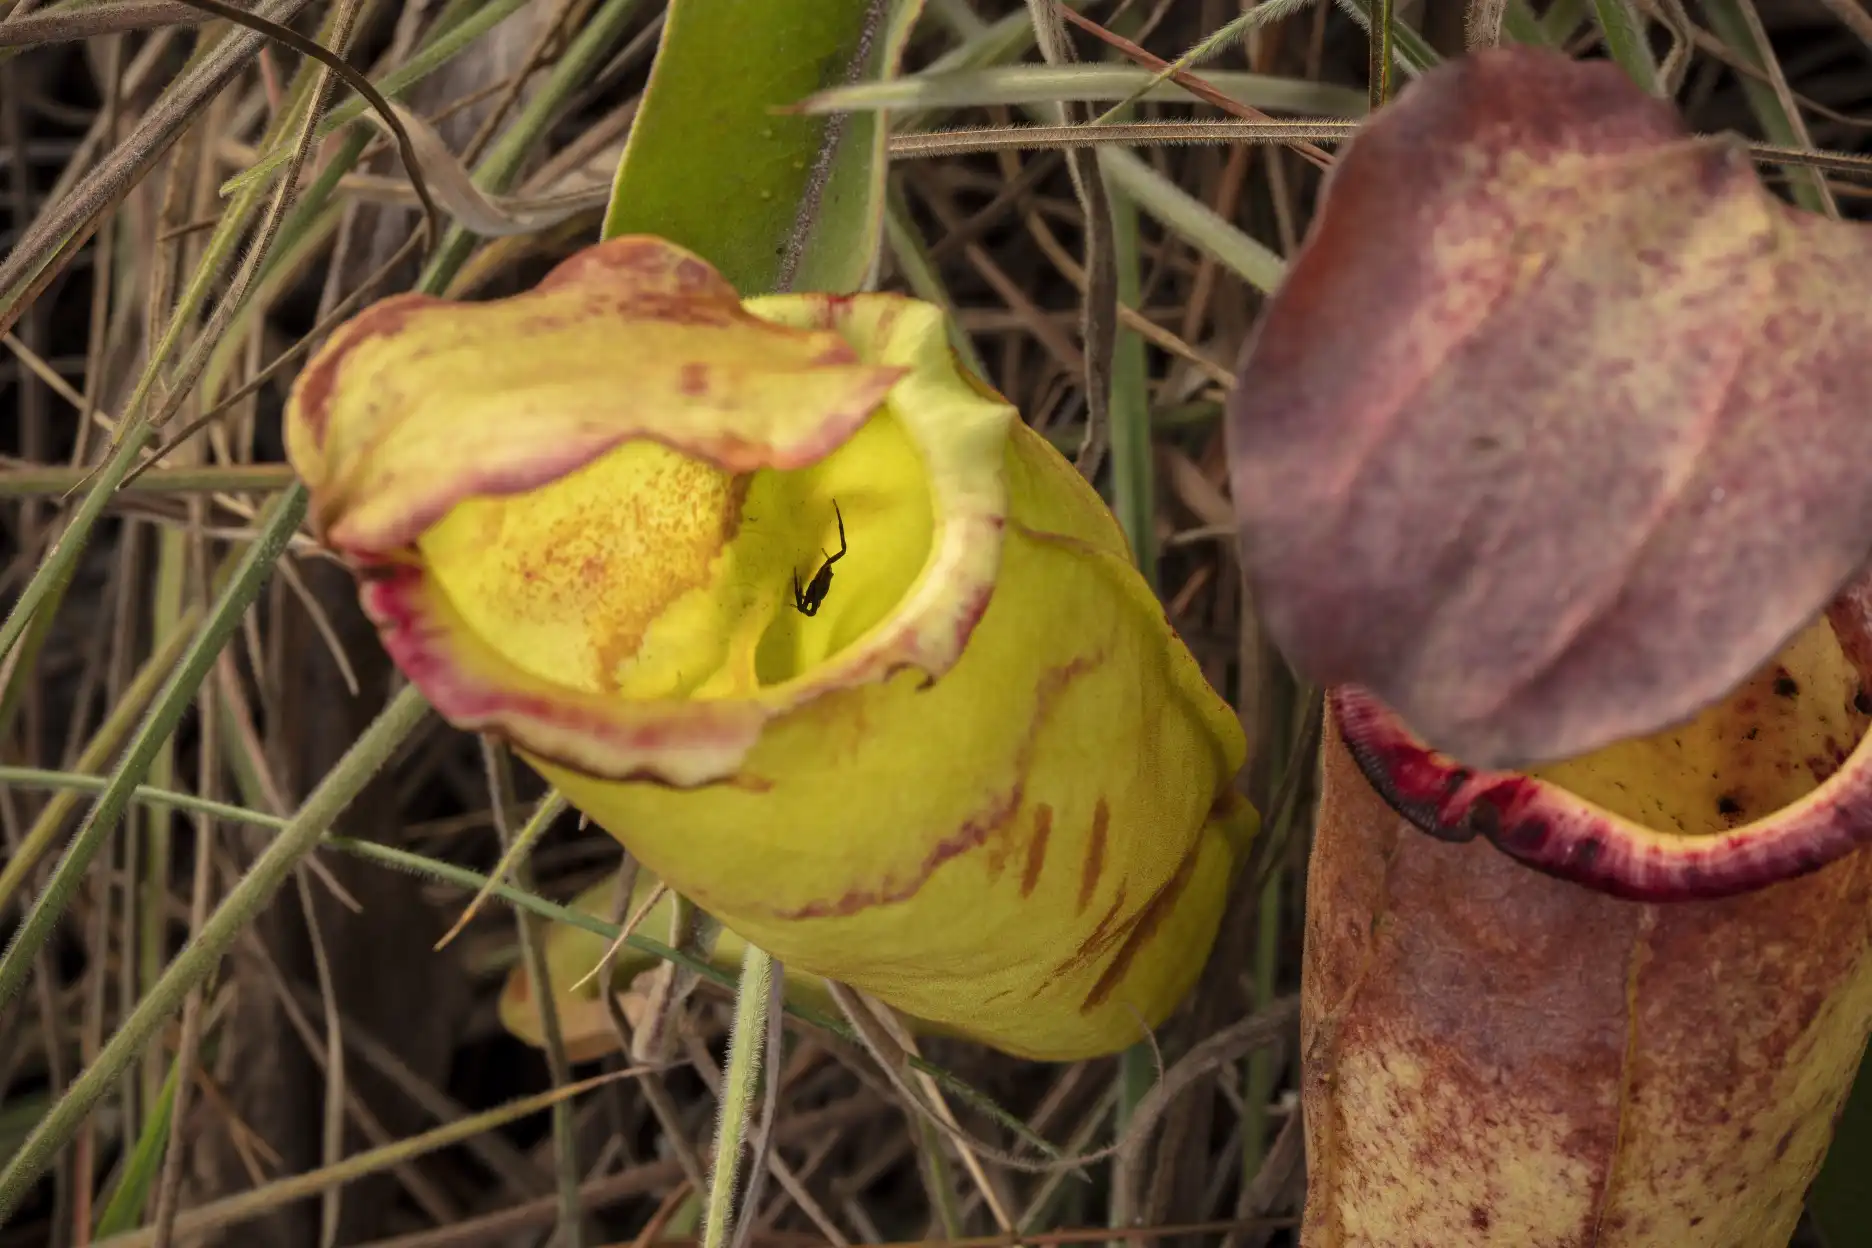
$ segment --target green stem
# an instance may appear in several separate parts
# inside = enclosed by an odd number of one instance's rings
[[[727,1248],[740,1159],[760,1077],[761,1058],[766,1048],[766,1028],[773,973],[773,958],[751,943],[745,947],[725,1070],[715,1153],[704,1222],[703,1248]]]
[[[1711,30],[1736,57],[1759,73],[1737,75],[1741,88],[1768,141],[1783,147],[1807,148],[1812,146],[1800,115],[1784,107],[1774,85],[1773,49],[1760,36],[1759,19],[1753,20],[1741,0],[1709,0],[1702,6]],[[1779,167],[1789,181],[1789,190],[1798,206],[1820,215],[1838,215],[1824,176],[1819,170],[1803,165],[1786,165]]]
[[[963,1239],[965,1226],[960,1204],[956,1194],[956,1185],[946,1152],[944,1139],[926,1116],[916,1115],[914,1120],[919,1136],[919,1152],[923,1165],[923,1175],[930,1200],[934,1207],[945,1239],[957,1241]]]
[[[1131,546],[1137,566],[1154,593],[1159,589],[1155,515],[1155,464],[1148,391],[1148,366],[1142,337],[1121,325],[1117,330],[1112,371],[1111,415],[1113,508]],[[1140,256],[1138,242],[1138,211],[1134,200],[1107,177],[1118,278],[1119,304],[1141,311]]]
[[[1111,380],[1112,506],[1130,544],[1137,567],[1154,594],[1160,591],[1155,524],[1155,463],[1148,390],[1149,369],[1142,338],[1120,324],[1116,334]],[[1107,162],[1098,162],[1099,176],[1106,179],[1111,215],[1120,305],[1142,310],[1137,202],[1118,185]],[[1158,1055],[1153,1044],[1140,1040],[1120,1054],[1117,1073],[1116,1132],[1121,1136],[1128,1129],[1133,1111],[1156,1080]],[[1115,1187],[1108,1211],[1108,1224],[1116,1228],[1128,1225],[1139,1211],[1124,1208],[1122,1195]],[[1135,108],[1124,105],[1109,110],[1102,120],[1127,121],[1135,116]]]
[[[164,494],[270,492],[286,489],[295,479],[288,465],[281,464],[243,464],[148,470],[124,487],[122,493]],[[0,499],[41,497],[63,494],[83,484],[92,471],[88,467],[36,466],[0,469]]]
[[[193,813],[205,814],[235,823],[275,829],[285,827],[287,819],[249,808],[203,798],[182,791],[167,791],[141,783],[133,791],[131,800]],[[76,772],[18,766],[0,766],[0,786],[51,790],[70,793],[101,792],[111,783],[106,777]]]
[[[135,913],[138,927],[136,952],[138,992],[146,993],[159,977],[167,950],[169,886],[172,852],[171,809],[158,806],[128,808],[128,836],[140,837],[140,898]],[[152,606],[153,633],[159,647],[193,626],[187,618],[185,598],[188,590],[189,535],[183,528],[164,526],[158,533],[157,573]],[[146,776],[135,777],[165,791],[176,786],[176,742],[168,735],[157,747]],[[140,1105],[155,1105],[165,1077],[163,1055],[153,1051],[144,1056]]]

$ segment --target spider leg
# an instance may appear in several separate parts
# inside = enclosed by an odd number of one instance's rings
[[[842,519],[842,513],[839,509],[835,499],[832,502],[837,520],[838,530],[840,541],[840,549],[837,555],[828,556],[828,563],[844,556],[847,550],[845,534]]]

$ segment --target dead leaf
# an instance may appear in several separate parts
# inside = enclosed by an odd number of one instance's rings
[[[404,127],[431,193],[449,215],[472,232],[483,237],[499,238],[548,230],[582,212],[605,205],[611,192],[608,182],[583,185],[552,194],[516,197],[484,192],[435,127],[409,109],[393,103],[390,107]],[[367,188],[372,194],[365,196],[402,203],[416,192],[405,179],[371,179],[364,175],[352,175],[353,189]],[[362,115],[384,134],[392,134],[387,122],[373,111]]]
[[[1483,768],[1527,766],[1671,726],[1720,698],[1819,613],[1872,551],[1872,231],[1799,212],[1763,189],[1740,141],[1693,137],[1669,106],[1644,95],[1613,66],[1520,47],[1487,51],[1426,73],[1362,131],[1334,170],[1309,236],[1241,359],[1229,414],[1233,496],[1256,600],[1273,638],[1311,680],[1368,686],[1433,746]]]

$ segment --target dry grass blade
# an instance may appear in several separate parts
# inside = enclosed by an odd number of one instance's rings
[[[478,913],[487,900],[532,850],[538,840],[569,806],[564,797],[555,791],[548,794],[519,832],[504,849],[501,859],[454,925],[435,944],[438,951],[451,943]],[[495,808],[498,817],[504,819],[498,804]]]
[[[430,191],[447,214],[478,236],[494,238],[534,233],[554,228],[577,215],[605,204],[611,189],[603,184],[543,195],[515,196],[483,193],[468,170],[453,154],[438,131],[415,113],[392,102],[390,110],[402,124],[416,158],[426,171]],[[388,122],[372,113],[370,120],[388,133]],[[401,200],[401,194],[386,197]]]
[[[1298,1014],[1298,997],[1287,998],[1247,1018],[1165,1070],[1160,1080],[1134,1107],[1131,1118],[1116,1141],[1098,1150],[1041,1161],[1018,1156],[976,1139],[958,1125],[945,1106],[934,1107],[910,1077],[928,1073],[913,1070],[906,1060],[910,1055],[891,1025],[881,1021],[877,1012],[885,1009],[844,985],[830,982],[828,987],[856,1037],[901,1098],[905,1108],[961,1149],[1013,1170],[1041,1174],[1077,1171],[1108,1157],[1131,1155],[1155,1128],[1165,1108],[1206,1073],[1214,1069],[1220,1053],[1238,1054],[1276,1039],[1292,1026]]]
[[[200,23],[201,13],[182,0],[147,0],[143,2],[100,4],[79,8],[27,14],[18,11],[0,23],[0,48],[14,47],[27,48],[39,45],[78,41],[110,34]]]
[[[446,149],[434,149],[412,128],[420,154],[429,163],[432,176],[431,190],[444,210],[455,220],[476,233],[492,239],[512,239],[548,233],[606,206],[609,190],[596,184],[534,194],[486,195],[476,190],[473,196],[451,183],[451,174],[437,168],[435,162],[446,154]],[[339,189],[356,202],[413,207],[420,205],[406,178],[352,173],[339,180]],[[590,224],[585,222],[576,234],[580,239],[589,238]],[[416,117],[405,110],[406,122]]]
[[[1264,26],[1282,21],[1314,4],[1317,0],[1265,0],[1246,9],[1237,17],[1225,23],[1198,41],[1174,61],[1163,64],[1156,72],[1156,81],[1162,82],[1205,63],[1225,49],[1246,41],[1250,33]],[[1358,102],[1358,112],[1363,110],[1365,102],[1362,97]]]
[[[1753,0],[1713,0],[1708,7],[1711,17],[1756,50],[1753,59],[1764,72],[1772,99],[1757,101],[1757,108],[1770,138],[1780,138],[1803,151],[1814,148],[1807,127]],[[1805,167],[1795,174],[1795,195],[1803,205],[1837,219],[1839,207],[1825,178]]]
[[[991,1178],[984,1170],[981,1160],[962,1138],[960,1125],[937,1084],[926,1072],[916,1072],[914,1076],[922,1097],[950,1134],[958,1149],[964,1166],[996,1224],[1005,1233],[1012,1233],[1014,1225],[1007,1203]],[[915,1038],[895,1012],[874,998],[864,997],[863,1002],[878,1023],[882,1031],[905,1056],[917,1056]]]
[[[1123,1227],[1084,1227],[1045,1232],[1025,1232],[953,1238],[932,1238],[908,1241],[879,1242],[867,1248],[1014,1248],[1018,1245],[1067,1245],[1105,1241],[1146,1243],[1178,1236],[1210,1236],[1245,1230],[1286,1228],[1296,1225],[1296,1220],[1288,1218],[1260,1218],[1223,1220],[1195,1223]],[[684,1241],[662,1241],[673,1246]]]
[[[1170,83],[1166,75],[1127,65],[1083,62],[1063,67],[1029,64],[939,73],[932,72],[815,93],[790,110],[809,115],[846,110],[891,110],[1052,104],[1064,100],[1189,103],[1190,90]],[[1283,111],[1357,117],[1365,113],[1364,93],[1331,84],[1222,70],[1200,80],[1239,104]],[[1251,11],[1257,15],[1270,6],[1264,5]]]
[[[578,992],[595,979],[607,986],[611,983],[615,961],[619,953],[652,910],[670,892],[666,884],[659,881],[647,898],[632,912],[622,920],[618,934],[607,946],[602,956],[585,975],[571,985],[570,991]],[[628,884],[633,883],[637,865],[632,859],[626,870],[620,874],[619,884],[622,901],[627,905],[630,894]],[[623,1034],[622,1047],[629,1048],[628,1034]],[[607,1002],[614,1002],[615,994],[607,992]],[[490,880],[489,889],[491,894],[494,882]]]
[[[180,1188],[186,1145],[184,1132],[198,1057],[206,990],[200,985],[190,993],[184,1005],[180,1041],[176,1058],[176,1079],[170,1131],[165,1148],[153,1222],[156,1248],[168,1248],[180,1205]],[[200,932],[208,914],[213,854],[198,852],[191,884],[189,923],[191,937]],[[205,734],[201,773],[205,782],[212,779],[217,753],[211,716],[204,721]],[[213,824],[207,816],[197,816],[198,844],[210,844]]]
[[[451,1248],[489,1243],[504,1235],[513,1235],[549,1225],[557,1211],[556,1197],[542,1197],[524,1204],[466,1220],[456,1225],[373,1241],[358,1248]],[[584,1182],[579,1189],[582,1203],[589,1212],[634,1194],[651,1193],[683,1180],[679,1163],[673,1160],[661,1160],[627,1168],[620,1172]],[[776,1137],[782,1142],[794,1142],[817,1130],[851,1125],[877,1112],[875,1102],[866,1095],[793,1116],[779,1126]],[[677,1242],[692,1244],[699,1242],[691,1237]]]
[[[1872,157],[1849,153],[1788,147],[1774,144],[1750,143],[1748,147],[1752,157],[1760,163],[1794,164],[1872,180]]]
[[[1506,8],[1506,0],[1471,0],[1465,23],[1465,46],[1471,50],[1496,46],[1500,42],[1502,23]]]
[[[310,799],[289,833],[281,835],[205,924],[200,939],[177,957],[86,1069],[44,1115],[0,1171],[0,1221],[4,1219],[117,1078],[132,1063],[148,1039],[210,970],[258,906],[270,897],[292,864],[306,853],[337,812]],[[26,964],[50,936],[98,845],[127,809],[131,793],[158,748],[174,729],[191,694],[259,591],[265,569],[274,562],[303,512],[303,494],[288,494],[278,503],[271,530],[250,548],[137,731],[103,791],[0,962],[0,1001],[12,996],[28,969]],[[365,753],[348,769],[336,769],[324,787],[327,802],[348,802],[347,783],[361,783],[383,760]],[[385,734],[409,730],[427,708],[414,698],[384,722]]]
[[[1357,123],[1332,118],[1289,121],[1245,122],[1211,121],[1173,122],[1120,122],[1093,124],[1032,125],[967,127],[892,136],[890,150],[893,159],[918,159],[1007,150],[1050,150],[1071,151],[1100,146],[1139,146],[1249,142],[1289,144],[1299,140],[1337,142],[1349,140],[1356,133]]]
[[[13,995],[26,970],[25,963],[45,943],[94,855],[127,807],[128,792],[162,750],[181,715],[191,671],[197,681],[207,673],[207,657],[218,650],[280,552],[285,533],[258,542],[192,644],[184,665],[164,688],[152,715],[145,720],[113,777],[113,785],[91,810],[14,939],[0,958],[0,1003]],[[168,347],[180,336],[184,317],[178,308],[129,401],[131,414],[90,493],[8,617],[4,627],[11,633],[62,589],[59,569],[76,560],[105,501],[153,430],[180,407],[199,378],[210,348],[246,297],[284,218],[291,186],[283,183],[269,205],[255,240],[195,344],[169,380],[171,388],[158,411],[147,419],[144,401],[154,386]],[[317,109],[309,109],[292,152],[290,169],[296,174],[309,153]],[[303,510],[303,496],[294,495],[277,513],[280,525]],[[204,289],[203,273],[199,273],[191,294]],[[212,260],[201,267],[211,273]]]
[[[1250,1052],[1278,1041],[1299,1023],[1299,997],[1287,997],[1203,1040],[1167,1071],[1134,1108],[1132,1119],[1116,1148],[1119,1160],[1113,1182],[1121,1194],[1115,1200],[1127,1208],[1136,1208],[1136,1194],[1145,1158],[1144,1146],[1170,1104],[1203,1077]]]
[[[1171,331],[1151,321],[1122,301],[1117,307],[1120,324],[1171,355],[1189,363],[1210,380],[1225,389],[1233,388],[1235,381],[1233,370],[1209,358]],[[1084,270],[1073,261],[1048,228],[1037,218],[1030,218],[1030,227],[1041,249],[1060,272],[1082,292],[1086,289],[1087,280]]]
[[[527,1097],[399,1141],[388,1146],[354,1154],[340,1163],[269,1183],[243,1193],[182,1212],[176,1220],[176,1234],[192,1237],[234,1226],[289,1203],[328,1191],[563,1103],[579,1095],[626,1079],[641,1078],[653,1068],[633,1066]],[[154,1232],[141,1230],[97,1241],[96,1248],[153,1248]]]
[[[1872,48],[1872,17],[1862,5],[1853,0],[1821,0],[1827,10],[1869,48]]]

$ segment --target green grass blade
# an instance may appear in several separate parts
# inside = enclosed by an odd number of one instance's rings
[[[1593,0],[1594,15],[1610,57],[1646,92],[1657,96],[1662,88],[1658,65],[1650,47],[1645,20],[1631,0]]]
[[[132,801],[161,806],[181,812],[203,814],[235,823],[273,829],[284,828],[287,819],[254,809],[204,798],[190,793],[164,790],[147,784],[140,784],[132,791]],[[102,793],[111,782],[108,777],[49,769],[0,765],[0,786],[79,793]]]
[[[1285,262],[1275,252],[1226,221],[1198,199],[1184,191],[1131,152],[1115,148],[1101,148],[1100,162],[1112,186],[1134,200],[1138,207],[1260,291],[1271,294],[1284,276]]]
[[[1551,46],[1553,42],[1540,18],[1536,16],[1526,0],[1508,0],[1503,14],[1503,32],[1506,37],[1518,43],[1534,46]]]
[[[94,1234],[99,1239],[134,1229],[140,1221],[153,1183],[160,1170],[170,1132],[170,1123],[177,1091],[180,1063],[172,1058],[168,1065],[168,1072],[109,1200],[99,1217]]]
[[[1585,17],[1586,0],[1555,0],[1539,18],[1544,42],[1551,46],[1562,46],[1571,41]]]
[[[1771,49],[1761,35],[1759,18],[1746,6],[1749,0],[1706,0],[1703,7],[1712,30],[1739,60],[1769,78],[1746,74],[1737,75],[1745,96],[1769,143],[1804,150],[1813,146],[1799,111],[1785,105],[1774,84],[1782,80]],[[1814,213],[1838,215],[1821,171],[1804,165],[1785,165],[1780,168],[1789,181],[1790,194],[1800,206]]]
[[[923,241],[913,223],[899,188],[892,187],[887,196],[885,221],[886,236],[897,271],[914,296],[945,309],[947,330],[951,345],[968,369],[979,377],[986,377],[988,372],[969,336],[954,317],[955,306],[938,269],[931,261]]]

